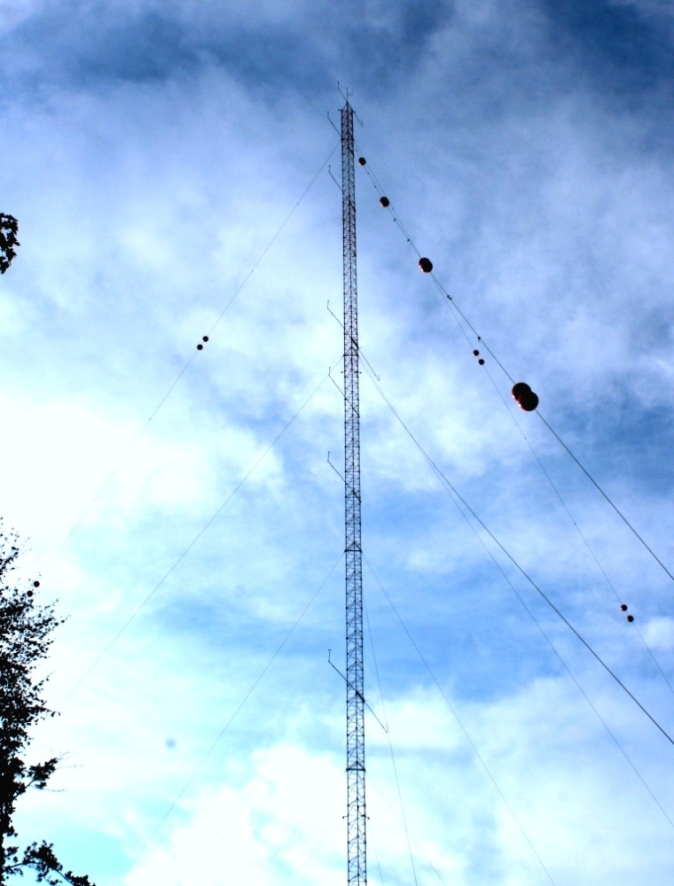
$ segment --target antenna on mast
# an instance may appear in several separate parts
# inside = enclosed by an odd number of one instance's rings
[[[346,617],[346,763],[347,785],[347,856],[348,886],[367,886],[364,708],[363,614],[362,583],[359,380],[356,222],[353,110],[349,103],[348,89],[341,115],[344,329],[344,419],[345,441],[345,509]]]

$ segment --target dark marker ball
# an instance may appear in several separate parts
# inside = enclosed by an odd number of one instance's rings
[[[472,352],[474,356],[479,356],[479,350],[475,349],[474,348],[473,352]]]
[[[479,365],[484,365],[485,362],[483,358],[480,358],[478,361]]]
[[[366,160],[365,158],[361,156],[358,160],[359,165],[364,166],[366,165]]]
[[[387,196],[382,196],[379,201],[381,206],[385,208],[389,206],[390,204],[389,198],[385,197]]]
[[[634,616],[630,614],[626,616],[627,620],[630,623],[634,621]]]
[[[419,259],[418,265],[422,272],[426,273],[430,273],[432,271],[433,267],[431,260],[426,257],[423,257]]]
[[[536,393],[532,391],[529,385],[523,382],[518,382],[513,387],[511,391],[512,396],[523,410],[529,412],[535,410],[539,404],[539,399]]]
[[[521,408],[525,411],[530,412],[535,410],[540,402],[538,396],[534,391],[530,391],[523,395],[518,401]]]
[[[40,582],[37,580],[36,579],[33,583],[33,586],[36,588],[40,586]]]
[[[207,336],[203,336],[202,339],[203,342],[207,342],[209,341],[209,337]]]
[[[627,611],[628,607],[625,603],[621,604],[620,608],[623,612]]]
[[[198,351],[203,349],[203,344],[199,343],[197,346]]]
[[[531,389],[529,385],[523,382],[517,382],[513,387],[511,393],[512,397],[518,402],[521,398],[521,397],[531,393]]]

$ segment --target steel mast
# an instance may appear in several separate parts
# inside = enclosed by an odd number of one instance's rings
[[[364,712],[363,613],[362,586],[359,379],[356,224],[353,111],[347,99],[341,114],[344,329],[344,416],[345,438],[345,551],[346,573],[346,739],[348,886],[367,886]]]

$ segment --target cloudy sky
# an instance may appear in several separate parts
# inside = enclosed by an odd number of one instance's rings
[[[369,882],[376,886],[669,885],[674,877],[674,783],[674,656],[674,461],[674,263],[674,13],[668,0],[446,0],[226,4],[212,0],[22,0],[0,6],[0,210],[19,218],[21,248],[0,284],[0,514],[26,540],[23,570],[65,617],[48,664],[50,704],[62,714],[37,732],[33,752],[64,755],[51,792],[26,795],[17,818],[21,839],[53,841],[65,864],[103,886],[339,885],[346,882],[344,681],[327,662],[344,669],[343,417],[340,384],[342,259],[339,134],[340,84],[354,93],[357,151],[369,161],[357,171],[360,344],[370,366],[362,372],[362,475],[367,697],[368,837]],[[541,398],[538,413],[523,413],[509,396],[516,380],[527,381]],[[535,584],[658,723],[657,728],[538,593]],[[658,557],[663,569],[564,449],[560,438]],[[434,261],[435,281],[416,267],[419,252]],[[449,483],[479,519],[455,503]]]

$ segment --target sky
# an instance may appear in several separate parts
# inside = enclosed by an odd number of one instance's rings
[[[673,879],[674,573],[674,305],[674,10],[667,0],[446,0],[221,4],[208,0],[21,0],[0,6],[0,210],[20,220],[18,256],[0,280],[0,515],[23,539],[22,574],[64,618],[45,666],[49,703],[60,715],[37,728],[31,754],[63,757],[51,790],[22,797],[16,819],[21,841],[51,841],[65,866],[103,886],[286,886],[346,883],[345,683],[344,660],[342,273],[339,113],[347,89],[356,114],[356,181],[361,372],[361,437],[369,882],[373,886],[666,885]],[[541,398],[537,412],[523,413],[509,395],[513,381],[526,381]],[[434,276],[419,273],[419,255],[432,259]]]

